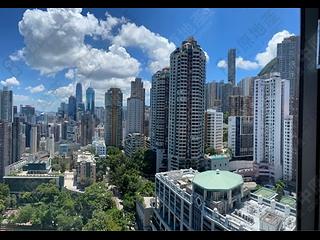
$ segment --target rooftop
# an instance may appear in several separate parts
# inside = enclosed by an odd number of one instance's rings
[[[214,155],[209,155],[209,158],[212,160],[219,160],[227,158],[229,158],[231,157],[227,154],[216,154]]]
[[[260,195],[265,198],[269,199],[273,199],[277,194],[277,193],[270,189],[263,187],[261,187],[261,188],[254,192],[254,194],[258,195],[258,196]]]
[[[205,189],[210,190],[227,190],[232,189],[242,184],[243,184],[243,179],[241,175],[237,174],[227,171],[223,171],[216,169],[218,170],[211,170],[196,174],[193,180],[193,183]]]
[[[291,207],[296,208],[296,201],[293,197],[287,196],[285,196],[281,198],[280,203],[282,203],[286,205],[289,205]]]

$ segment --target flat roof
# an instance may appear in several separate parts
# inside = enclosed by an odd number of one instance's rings
[[[230,156],[226,154],[217,154],[215,155],[209,155],[209,158],[212,160],[219,160],[227,158],[230,158]]]
[[[260,195],[265,198],[270,199],[274,198],[277,194],[276,192],[270,189],[263,187],[261,187],[261,188],[254,192],[253,193],[259,196]]]
[[[288,205],[291,207],[296,208],[296,201],[293,197],[287,196],[283,196],[280,201],[280,203]]]
[[[237,174],[227,171],[222,171],[218,169],[216,170],[212,170],[203,172],[196,174],[193,180],[193,183],[207,190],[227,190],[232,189],[242,184],[243,184],[243,179],[241,175]]]

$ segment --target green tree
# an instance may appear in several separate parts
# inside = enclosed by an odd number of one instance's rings
[[[105,211],[116,206],[112,199],[112,193],[106,189],[106,186],[102,183],[95,183],[90,186],[86,188],[84,193],[80,196],[79,201],[79,208],[84,219],[83,219],[86,224],[87,220],[91,218],[94,211],[97,210]]]
[[[81,216],[71,216],[64,213],[62,213],[57,216],[56,221],[57,230],[62,231],[77,231],[82,230],[83,224]]]
[[[280,201],[284,194],[285,183],[281,180],[278,180],[275,185],[274,189],[278,195],[276,196],[276,200],[279,201]]]
[[[34,195],[39,202],[50,203],[50,202],[54,202],[56,196],[57,197],[59,194],[59,190],[57,186],[55,184],[51,183],[43,183],[36,188]]]
[[[120,210],[114,209],[112,209],[105,212],[103,211],[94,211],[93,216],[84,227],[83,230],[92,231],[118,231],[125,230],[125,228],[118,222],[122,220],[116,219],[121,215],[115,212]]]
[[[211,155],[215,155],[216,154],[216,150],[212,147],[208,147],[205,149],[205,153]]]
[[[32,220],[33,216],[35,213],[35,209],[29,204],[27,204],[19,210],[19,212],[17,216],[14,220],[15,223],[26,223]]]

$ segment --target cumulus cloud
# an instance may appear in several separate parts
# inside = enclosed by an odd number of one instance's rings
[[[3,86],[9,86],[7,87],[12,86],[19,86],[20,84],[20,82],[14,77],[12,77],[5,80],[2,80],[1,83]]]
[[[217,63],[217,67],[222,68],[227,68],[227,62],[225,60],[221,60]]]
[[[236,67],[240,69],[247,70],[253,70],[259,68],[259,64],[258,63],[247,60],[245,60],[241,57],[237,57],[236,60]]]
[[[117,36],[114,37],[113,42],[114,44],[125,47],[138,47],[142,49],[144,53],[146,53],[149,59],[149,70],[153,73],[169,65],[170,54],[176,47],[174,43],[156,33],[152,32],[144,26],[138,26],[134,23],[127,23],[123,24]]]
[[[47,95],[54,96],[65,101],[70,95],[75,93],[75,82],[82,82],[84,89],[91,85],[96,91],[96,95],[97,101],[103,104],[104,100],[104,93],[111,87],[120,87],[124,94],[124,99],[129,96],[130,90],[130,81],[139,76],[140,69],[143,67],[140,62],[129,54],[126,47],[134,47],[143,51],[147,58],[148,68],[152,73],[164,67],[169,65],[170,54],[175,48],[174,44],[164,37],[151,31],[143,26],[138,26],[123,17],[118,18],[106,13],[104,19],[99,19],[90,13],[83,14],[82,9],[72,9],[68,8],[64,9],[49,9],[45,10],[35,9],[25,11],[19,25],[19,31],[24,39],[25,46],[10,56],[11,60],[15,61],[22,60],[33,69],[37,70],[43,75],[54,76],[57,72],[65,71],[65,77],[73,82],[69,84],[46,92]],[[109,45],[105,48],[96,48],[86,43],[87,38],[94,40],[108,40]],[[148,99],[148,92],[146,92],[146,99]]]
[[[25,89],[30,91],[30,93],[39,93],[44,91],[45,89],[44,85],[42,84],[39,85],[34,87],[32,87],[30,86]]]
[[[270,41],[269,41],[267,46],[264,52],[258,53],[255,58],[259,65],[262,67],[264,66],[274,58],[276,57],[277,53],[277,44],[282,42],[284,39],[294,35],[293,33],[290,33],[286,30],[284,30],[275,34],[274,34]]]

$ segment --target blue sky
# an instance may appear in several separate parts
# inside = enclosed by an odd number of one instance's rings
[[[120,87],[124,94],[124,98],[128,97],[130,89],[130,81],[137,75],[144,80],[147,94],[146,99],[148,105],[149,97],[150,80],[153,73],[168,64],[170,52],[189,36],[193,35],[209,57],[207,64],[207,81],[218,80],[227,80],[226,61],[228,48],[237,48],[237,82],[245,77],[256,75],[266,63],[275,56],[276,44],[291,35],[299,35],[300,27],[300,9],[197,9],[189,8],[187,9],[52,9],[0,9],[0,27],[1,31],[0,46],[0,84],[9,86],[14,91],[14,104],[34,104],[38,110],[56,111],[59,103],[75,92],[75,82],[81,81],[85,88],[90,85],[96,89],[97,94],[97,105],[103,105],[103,94],[111,87]]]

